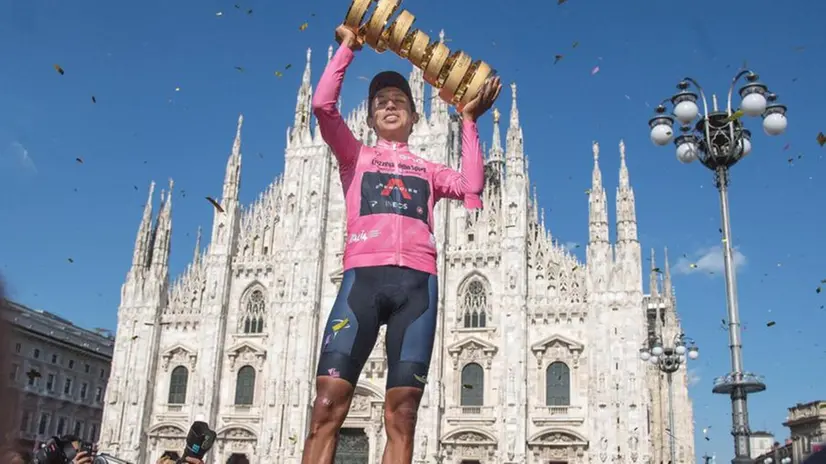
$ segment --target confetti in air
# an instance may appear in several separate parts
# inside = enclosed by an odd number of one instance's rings
[[[209,201],[219,213],[224,213],[224,209],[221,206],[216,200],[211,197],[205,197],[207,201]]]

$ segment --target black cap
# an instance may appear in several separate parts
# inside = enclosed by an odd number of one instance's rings
[[[416,113],[415,103],[412,96],[412,92],[409,84],[406,78],[399,73],[394,71],[384,71],[377,74],[372,80],[369,87],[368,102],[368,113],[372,115],[372,101],[378,92],[383,89],[390,87],[399,89],[406,95],[410,102],[411,110]]]

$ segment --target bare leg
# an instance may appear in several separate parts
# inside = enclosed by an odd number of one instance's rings
[[[383,456],[382,464],[411,464],[413,455],[414,438],[417,420],[418,409],[423,393],[422,389],[411,387],[395,387],[388,390],[386,394],[384,415],[387,440]]]
[[[302,464],[333,464],[337,443],[338,433],[348,413],[355,389],[348,381],[338,378],[321,376],[316,378],[316,388],[317,394],[313,404],[309,434],[306,438],[304,445]]]

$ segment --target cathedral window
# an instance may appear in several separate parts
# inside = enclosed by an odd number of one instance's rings
[[[464,328],[483,328],[487,326],[487,305],[488,307],[487,292],[485,286],[480,279],[474,279],[467,284],[463,292],[461,299],[461,316]]]
[[[183,366],[178,366],[173,369],[170,378],[169,390],[168,395],[168,404],[173,405],[186,404],[186,398],[188,382],[188,375],[189,373],[187,368]]]
[[[249,294],[243,305],[243,313],[240,322],[239,330],[246,334],[253,334],[262,333],[264,330],[266,312],[265,307],[265,298],[262,290],[256,289]]]
[[[236,382],[235,400],[234,405],[253,405],[256,375],[255,370],[252,366],[243,366],[238,372]]]
[[[484,371],[481,365],[475,363],[471,363],[464,366],[461,373],[461,389],[460,400],[461,406],[483,406],[484,402]]]
[[[546,374],[546,406],[565,406],[570,405],[570,369],[564,362],[554,362],[547,367]]]

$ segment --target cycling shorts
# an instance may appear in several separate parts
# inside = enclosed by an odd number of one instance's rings
[[[437,322],[438,283],[435,275],[408,268],[395,266],[372,266],[345,270],[339,292],[328,319],[322,342],[322,346],[316,375],[343,378],[355,387],[362,370],[375,345],[381,325],[386,324],[385,346],[387,357],[386,388],[401,387],[414,387],[424,389],[431,359]]]

